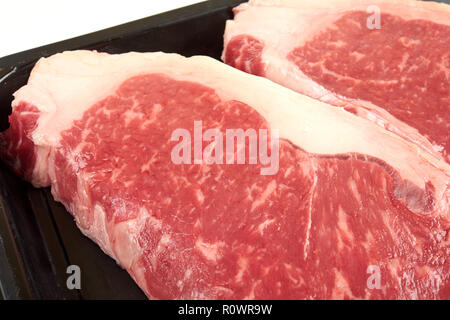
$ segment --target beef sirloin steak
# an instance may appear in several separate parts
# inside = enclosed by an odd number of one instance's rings
[[[225,49],[222,57],[225,62],[242,70],[265,77],[299,92],[332,104],[345,107],[349,111],[371,120],[413,142],[430,152],[436,153],[450,163],[450,6],[442,3],[407,0],[252,0],[237,7],[234,19],[227,22],[224,39]]]
[[[333,298],[450,299],[450,258],[449,167],[445,161],[371,122],[340,109],[302,95],[262,78],[247,74],[206,57],[185,58],[175,54],[153,53],[132,53],[116,55],[86,51],[71,51],[41,59],[34,68],[27,84],[15,93],[9,129],[1,135],[2,157],[16,172],[38,187],[50,186],[55,199],[63,203],[81,230],[128,271],[149,298],[228,299],[324,299]],[[202,121],[204,128],[216,128],[222,132],[228,128],[279,129],[279,169],[275,175],[260,175],[260,164],[174,164],[169,156],[175,143],[170,135],[177,127],[192,130],[193,121]]]

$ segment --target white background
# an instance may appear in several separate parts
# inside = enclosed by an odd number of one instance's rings
[[[131,21],[199,2],[200,0],[81,0],[1,0],[0,5],[1,16],[0,21],[0,57],[10,54],[47,44],[81,35]]]

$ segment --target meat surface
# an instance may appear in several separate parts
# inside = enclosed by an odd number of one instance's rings
[[[222,58],[226,63],[250,73],[266,77],[291,89],[334,105],[344,107],[349,111],[372,121],[450,162],[450,6],[442,3],[402,0],[253,0],[236,7],[234,20],[227,21],[224,39],[224,50]]]
[[[116,55],[86,51],[71,51],[41,59],[34,68],[27,84],[15,93],[9,129],[0,135],[1,157],[19,174],[38,187],[50,186],[55,199],[61,202],[73,216],[80,230],[125,268],[150,299],[334,299],[351,298],[374,299],[450,299],[450,258],[449,166],[445,161],[369,121],[337,108],[287,89],[263,78],[244,73],[207,57],[185,58],[175,54],[153,53],[131,53]],[[260,175],[261,164],[175,164],[170,155],[177,141],[172,141],[171,134],[182,127],[192,133],[193,121],[202,121],[203,127],[224,132],[230,128],[279,130],[279,169],[274,175]]]

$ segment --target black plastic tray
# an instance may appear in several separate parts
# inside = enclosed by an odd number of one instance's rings
[[[48,189],[37,189],[18,178],[0,162],[0,299],[145,299],[144,295],[127,273],[123,270],[95,244],[81,234],[70,215],[61,204],[54,201]],[[196,55],[206,55],[219,59],[222,49],[223,32],[226,20],[232,18],[231,8],[244,1],[228,0],[212,0],[100,31],[79,37],[0,58],[0,132],[8,127],[8,117],[13,93],[26,83],[31,69],[38,59],[64,50],[89,49],[112,53],[157,51],[174,52],[187,56]],[[81,290],[68,290],[66,284],[67,277],[66,270],[69,265],[78,265],[81,269]]]

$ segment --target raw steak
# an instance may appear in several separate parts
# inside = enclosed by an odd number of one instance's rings
[[[225,48],[222,59],[227,63],[247,72],[266,77],[296,91],[338,106],[344,106],[347,110],[372,121],[450,162],[450,6],[442,3],[401,0],[254,0],[236,7],[234,20],[228,21],[224,38]],[[376,22],[377,12],[380,19]]]
[[[247,74],[206,57],[185,58],[175,54],[153,53],[132,53],[116,55],[86,51],[72,51],[39,60],[26,85],[15,93],[9,129],[2,135],[2,157],[18,173],[37,186],[50,186],[55,199],[63,203],[81,230],[128,271],[149,298],[224,299],[326,299],[333,298],[450,299],[450,256],[449,167],[447,163],[365,119],[297,93],[262,78]],[[275,175],[260,175],[260,164],[176,164],[171,161],[171,151],[176,143],[170,136],[178,128],[192,129],[193,121],[202,121],[204,129],[215,128],[223,132],[230,128],[279,130],[279,169]]]

